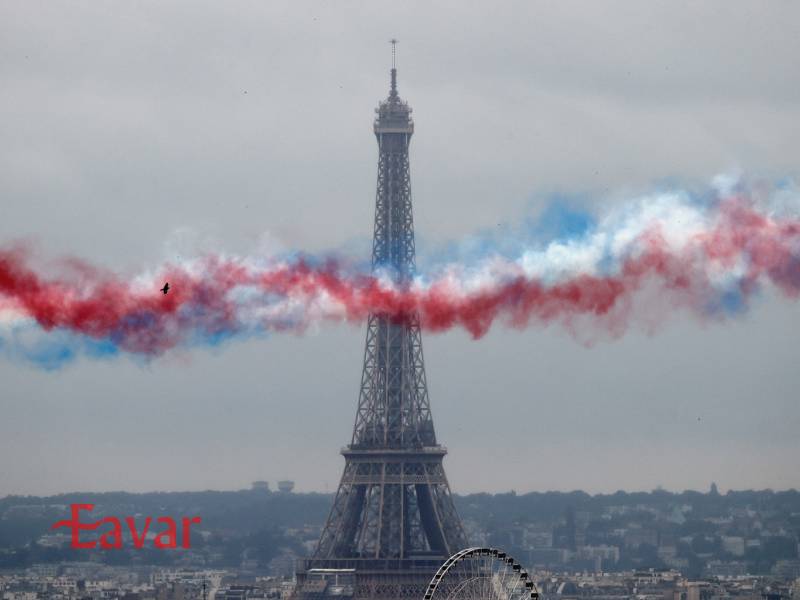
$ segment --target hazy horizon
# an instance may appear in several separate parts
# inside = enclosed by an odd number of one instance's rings
[[[541,489],[521,490],[511,489],[507,490],[458,492],[458,490],[451,490],[457,496],[464,496],[485,494],[494,495],[514,494],[518,495],[535,494],[560,494],[585,493],[591,496],[609,496],[619,492],[630,494],[664,492],[674,495],[678,495],[688,492],[694,492],[702,494],[709,494],[712,481],[706,489],[690,489],[676,490],[659,487],[647,490],[643,489],[622,489],[611,491],[593,491],[581,489]],[[46,498],[79,494],[108,494],[119,493],[139,495],[146,494],[164,494],[200,493],[209,492],[216,493],[256,491],[249,484],[240,488],[220,489],[163,489],[141,490],[112,489],[102,490],[76,490],[59,492],[45,495],[35,494],[18,494],[12,493],[1,496],[0,500],[12,497],[31,497]],[[770,491],[775,493],[798,492],[797,488],[792,487],[783,489],[761,488],[723,489],[718,486],[718,493],[723,496],[728,493],[751,492],[765,492]],[[310,494],[333,495],[336,490],[308,489],[295,489],[289,493],[298,494]],[[280,493],[275,485],[270,481],[270,493]]]

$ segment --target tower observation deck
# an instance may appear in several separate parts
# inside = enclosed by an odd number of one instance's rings
[[[361,598],[422,598],[432,575],[445,559],[468,544],[454,505],[442,463],[446,450],[437,442],[430,409],[418,313],[410,313],[399,319],[375,312],[368,317],[364,358],[355,423],[350,444],[341,451],[345,459],[345,469],[328,518],[313,556],[298,563],[296,598],[321,598],[331,595]],[[400,287],[409,284],[416,268],[408,147],[414,130],[410,106],[398,96],[393,39],[393,58],[389,96],[378,105],[373,128],[379,151],[372,259],[373,269],[389,274]]]

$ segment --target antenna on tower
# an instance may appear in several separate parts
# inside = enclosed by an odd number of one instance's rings
[[[396,44],[398,43],[398,39],[393,38],[388,41],[392,44],[392,69],[396,69]]]
[[[392,45],[392,58],[391,81],[391,89],[390,94],[393,98],[397,96],[396,68],[396,45],[399,40],[393,38],[389,41]]]

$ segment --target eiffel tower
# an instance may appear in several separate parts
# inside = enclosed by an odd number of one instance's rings
[[[408,314],[399,319],[378,313],[368,316],[363,368],[355,423],[351,443],[342,451],[346,464],[332,508],[313,556],[299,562],[295,598],[320,598],[345,595],[360,599],[422,598],[433,574],[445,559],[468,544],[452,499],[442,463],[446,450],[437,443],[429,402],[418,313]],[[399,286],[408,285],[415,272],[415,250],[408,149],[414,128],[409,105],[398,97],[395,58],[396,40],[392,40],[391,86],[388,98],[378,104],[374,126],[379,152],[372,260],[372,268],[389,274]]]

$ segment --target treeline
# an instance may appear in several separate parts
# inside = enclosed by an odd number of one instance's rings
[[[0,568],[16,568],[40,562],[86,560],[85,552],[67,547],[57,548],[37,543],[41,536],[52,532],[51,525],[61,519],[69,518],[69,504],[95,504],[95,509],[86,520],[94,521],[105,516],[127,517],[202,516],[202,529],[212,533],[207,539],[193,538],[193,549],[212,557],[215,564],[237,567],[245,557],[264,564],[286,548],[304,555],[303,543],[317,535],[315,529],[323,525],[333,500],[332,494],[267,492],[258,490],[229,491],[126,493],[72,493],[45,497],[27,496],[10,496],[0,499]],[[704,519],[728,515],[732,509],[747,509],[757,512],[764,525],[774,522],[788,529],[789,535],[800,534],[800,491],[732,491],[724,494],[689,491],[678,493],[656,490],[652,492],[601,494],[591,495],[582,491],[566,492],[479,494],[455,496],[456,506],[463,519],[475,522],[499,543],[512,545],[517,541],[513,531],[528,523],[553,524],[563,522],[567,511],[589,513],[592,521],[585,532],[587,544],[607,541],[608,529],[617,526],[617,518],[600,522],[596,520],[608,507],[653,508],[665,513],[678,507],[690,506],[687,522],[671,526],[665,533],[694,536],[691,548],[685,549],[688,558],[719,550],[702,545],[720,543],[713,535],[717,526]],[[136,552],[101,552],[98,559],[108,563],[173,564],[181,553],[144,549]],[[791,548],[765,546],[758,556],[747,556],[748,562],[766,566],[778,558],[791,555]],[[304,529],[302,535],[286,529]],[[650,551],[646,546],[639,553]]]
[[[598,514],[612,506],[642,506],[666,511],[676,506],[689,505],[692,509],[692,518],[697,520],[726,514],[732,509],[742,509],[749,508],[765,515],[780,515],[786,517],[800,513],[800,491],[794,489],[783,491],[764,490],[730,491],[725,494],[709,492],[687,491],[676,493],[658,489],[651,492],[630,492],[618,491],[612,494],[599,494],[591,495],[583,491],[563,492],[537,492],[518,494],[513,492],[497,494],[475,494],[464,496],[456,496],[456,504],[463,518],[473,518],[483,523],[488,518],[499,524],[550,521],[562,518],[567,507],[573,510]],[[795,524],[800,526],[800,520]]]

